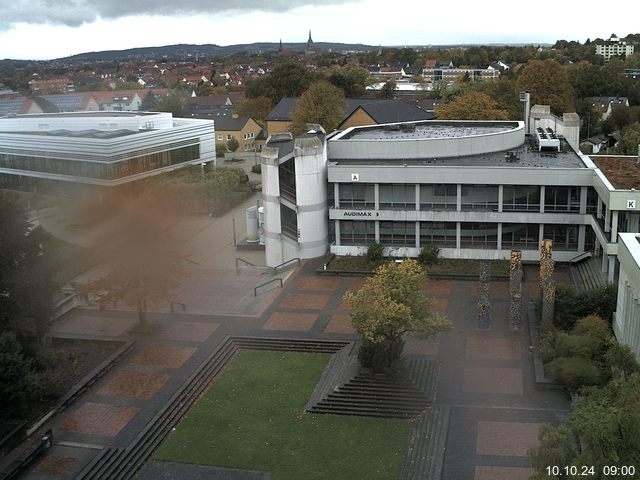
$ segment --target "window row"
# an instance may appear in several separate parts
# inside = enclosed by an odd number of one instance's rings
[[[457,222],[418,222],[419,226],[416,230],[416,222],[403,222],[379,221],[379,242],[385,246],[406,247],[415,247],[417,234],[421,246],[432,244],[442,248],[456,248],[457,240]],[[495,223],[466,222],[460,224],[460,248],[497,249],[499,224]],[[539,245],[540,229],[538,224],[517,224],[503,223],[501,234],[501,249],[512,249],[537,250]],[[340,246],[361,246],[368,245],[376,241],[376,221],[351,221],[341,220],[340,225]],[[578,249],[578,225],[569,225],[548,224],[543,227],[543,238],[553,239],[554,249],[574,251]]]
[[[428,184],[419,186],[419,194],[420,210],[457,210],[458,198],[458,184]],[[499,185],[460,185],[460,202],[461,210],[499,211]],[[516,186],[504,185],[503,190],[502,211],[540,211],[541,186]],[[379,209],[416,209],[416,184],[379,184]],[[580,187],[546,187],[544,195],[544,212],[580,213]],[[371,209],[375,208],[375,184],[339,184],[339,208],[352,208]],[[593,210],[593,195],[590,191],[588,208]]]

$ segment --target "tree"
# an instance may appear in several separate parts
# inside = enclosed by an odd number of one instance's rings
[[[475,120],[508,120],[508,114],[506,110],[500,109],[494,100],[485,93],[477,92],[469,92],[455,100],[441,105],[436,109],[437,119]]]
[[[238,115],[250,117],[262,125],[267,115],[269,114],[273,107],[271,100],[265,96],[259,96],[255,98],[249,98],[236,106],[234,104],[234,109]]]
[[[560,476],[548,475],[547,465],[578,466],[586,465],[594,467],[594,474],[588,477],[597,480],[611,478],[603,473],[604,466],[640,465],[640,410],[636,407],[640,401],[640,374],[636,373],[624,378],[614,380],[604,387],[593,387],[586,389],[567,419],[556,427],[546,425],[541,428],[539,436],[540,444],[529,452],[536,474],[534,478],[538,480],[566,478],[562,469]]]
[[[532,60],[526,66],[517,80],[517,87],[521,90],[528,90],[531,94],[531,100],[533,104],[549,105],[554,114],[561,115],[566,112],[575,112],[574,99],[574,93],[568,78],[567,72],[565,68],[557,62],[553,60]]]
[[[298,100],[292,114],[292,132],[296,135],[303,133],[306,129],[306,123],[316,123],[322,125],[327,132],[333,131],[340,123],[345,115],[345,108],[346,104],[343,92],[338,88],[325,81],[321,81],[313,84],[308,89]]]
[[[239,147],[239,142],[236,138],[232,136],[227,142],[227,149],[231,152],[236,152]]]
[[[275,106],[283,97],[298,97],[309,88],[312,80],[312,75],[303,65],[293,62],[288,62],[277,66],[270,74],[254,80],[248,81],[246,85],[246,95],[250,98],[256,98],[260,96],[265,96],[269,98]]]
[[[626,127],[622,132],[622,137],[620,143],[620,147],[621,153],[629,155],[637,155],[639,151],[640,139],[640,122],[636,122]]]
[[[164,97],[156,103],[155,107],[155,111],[162,112],[170,112],[175,117],[179,117],[183,116],[184,110],[184,100],[182,96],[176,91],[172,91],[168,96]]]
[[[396,81],[393,79],[388,79],[384,84],[378,95],[381,98],[385,98],[390,99],[394,98],[395,94],[396,86]]]
[[[366,84],[369,73],[365,68],[349,66],[334,72],[330,75],[328,79],[331,84],[341,89],[346,97],[356,98],[364,96],[366,92]]]
[[[153,194],[143,194],[134,202],[113,206],[117,213],[94,247],[95,254],[102,264],[106,264],[110,270],[102,277],[88,282],[82,286],[88,292],[96,297],[101,308],[122,300],[136,308],[140,328],[146,328],[146,316],[149,305],[171,300],[174,289],[178,286],[178,280],[182,258],[176,251],[166,231],[167,225],[172,221],[166,210]]]
[[[392,372],[398,367],[404,343],[402,336],[406,334],[422,337],[429,337],[449,329],[452,325],[446,318],[436,312],[432,301],[424,295],[423,288],[427,278],[425,270],[414,259],[408,259],[399,264],[391,262],[379,267],[373,277],[369,277],[362,288],[356,292],[347,292],[343,298],[345,302],[351,306],[351,319],[353,327],[364,339],[359,355],[361,365],[366,368],[370,368],[377,372]]]
[[[140,105],[139,110],[144,111],[153,111],[155,107],[156,102],[156,98],[151,89],[145,95],[142,100]]]

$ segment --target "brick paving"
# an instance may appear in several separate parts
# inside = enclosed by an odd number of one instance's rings
[[[188,358],[195,352],[195,348],[185,347],[170,347],[159,345],[149,345],[133,359],[133,363],[139,366],[145,366],[149,367],[173,369],[181,367]]]
[[[478,430],[476,444],[476,453],[479,455],[526,456],[529,449],[533,447],[537,444],[540,423],[497,422],[491,421],[482,421],[478,423]]]
[[[265,330],[277,330],[290,331],[305,332],[310,331],[314,324],[318,318],[318,314],[313,313],[281,312],[273,312],[262,328]]]
[[[247,316],[225,314],[233,302],[243,296],[237,291],[216,306],[216,301],[197,297],[210,295],[206,288],[191,292],[190,298],[202,307],[202,312],[188,308],[186,312],[150,314],[150,322],[160,326],[154,334],[138,335],[127,333],[137,322],[134,312],[121,312],[78,310],[56,322],[52,330],[69,335],[111,336],[139,341],[121,363],[80,397],[73,406],[51,422],[57,441],[85,442],[109,446],[126,447],[149,421],[180,388],[198,365],[230,335],[284,337],[357,339],[350,326],[349,307],[340,299],[346,291],[360,289],[366,277],[323,277],[314,273],[320,261],[307,261],[291,275],[282,289],[265,296],[262,304],[246,309]],[[447,315],[455,326],[451,331],[435,339],[406,338],[405,354],[437,357],[442,363],[435,404],[451,406],[451,412],[442,480],[521,480],[532,474],[525,451],[537,442],[537,425],[546,422],[556,423],[567,413],[568,401],[562,393],[540,391],[535,388],[529,356],[526,329],[514,335],[508,328],[508,282],[496,281],[490,285],[491,331],[477,332],[476,306],[478,281],[431,280],[424,290],[434,299],[437,310]],[[95,454],[93,450],[57,445],[31,473],[41,479],[72,478]],[[249,276],[230,274],[215,284],[222,289],[214,297],[220,300],[236,281],[245,291],[244,300],[255,298],[247,285]],[[537,278],[528,269],[525,291],[532,299],[537,293]],[[195,270],[190,280],[199,280],[193,276],[207,273]]]
[[[118,434],[139,411],[138,408],[127,406],[120,406],[100,403],[86,402],[77,411],[69,416],[60,427],[60,430],[65,431],[87,434],[101,435],[113,437]]]
[[[132,371],[121,371],[104,386],[98,392],[99,395],[110,396],[120,396],[144,400],[149,400],[163,387],[169,378],[169,375]]]

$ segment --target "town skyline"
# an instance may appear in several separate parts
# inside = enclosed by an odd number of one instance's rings
[[[598,11],[596,3],[590,0],[578,10],[569,5],[557,4],[552,10],[545,8],[525,9],[503,0],[497,0],[479,5],[463,0],[459,1],[457,10],[469,14],[454,18],[449,5],[411,5],[409,9],[394,9],[381,0],[360,0],[338,5],[332,0],[312,4],[306,0],[277,2],[266,7],[253,2],[244,2],[241,7],[230,8],[227,3],[211,0],[203,6],[194,2],[183,2],[178,6],[162,3],[142,6],[134,13],[106,2],[78,1],[70,8],[57,1],[21,2],[0,7],[0,58],[46,60],[66,57],[86,52],[160,46],[176,44],[206,44],[227,45],[272,42],[297,43],[306,41],[310,29],[316,42],[353,43],[400,47],[405,46],[479,44],[551,44],[560,39],[581,41],[597,38],[608,38],[613,32],[622,37],[637,30],[630,15],[622,15],[610,24],[589,22],[589,12]],[[407,12],[411,17],[425,20],[408,25]],[[571,21],[557,21],[563,18]]]

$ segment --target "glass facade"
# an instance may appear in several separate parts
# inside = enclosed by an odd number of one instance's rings
[[[200,146],[197,144],[160,152],[139,155],[139,152],[132,152],[131,157],[115,162],[103,162],[54,158],[43,156],[26,156],[4,153],[0,155],[0,167],[13,169],[97,179],[112,180],[118,179],[141,173],[200,159]]]
[[[382,245],[400,247],[404,246],[409,247],[415,247],[416,230],[415,222],[398,222],[380,221],[379,227],[380,229],[380,242]]]
[[[339,184],[339,208],[364,209],[371,209],[375,208],[375,186],[372,184],[360,184],[355,183],[351,184]]]
[[[420,246],[433,245],[444,248],[456,248],[456,222],[420,222]]]
[[[379,205],[380,209],[406,209],[415,210],[416,188],[414,184],[379,184]]]
[[[368,245],[375,242],[375,221],[344,221],[340,221],[340,244],[347,246],[359,246]]]
[[[286,198],[295,203],[296,199],[295,163],[293,158],[279,165],[279,169],[280,193],[282,197]]]
[[[502,223],[502,249],[537,250],[539,247],[539,224],[522,224]]]
[[[420,210],[457,210],[457,185],[453,184],[427,184],[425,185],[420,185]]]
[[[579,213],[580,207],[580,187],[552,186],[547,186],[545,189],[545,193],[544,212],[550,212]]]
[[[461,248],[470,248],[493,249],[497,249],[497,238],[498,224],[474,222],[461,223],[461,230],[460,234],[461,244]]]
[[[462,210],[473,210],[494,211],[498,211],[499,203],[499,189],[497,185],[462,185],[461,190],[461,206]]]
[[[298,237],[297,215],[295,211],[286,206],[281,203],[280,208],[281,223],[282,233],[293,239],[297,241]]]
[[[540,211],[540,186],[525,186],[519,185],[513,186],[505,185],[503,188],[503,211]]]
[[[546,224],[544,226],[544,238],[553,240],[553,249],[560,251],[577,251],[578,243],[578,226],[574,225]]]

